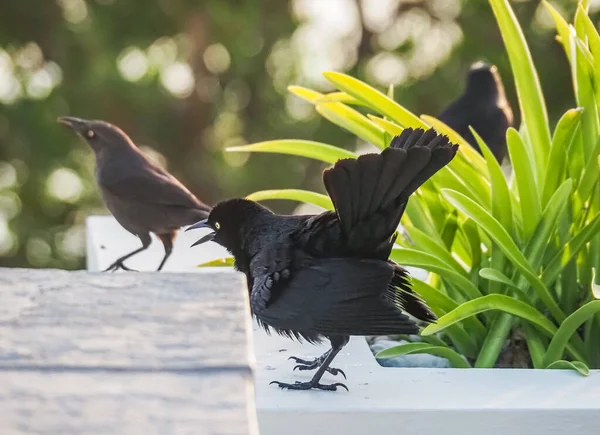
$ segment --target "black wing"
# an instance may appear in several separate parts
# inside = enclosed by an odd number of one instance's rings
[[[401,311],[400,299],[392,297],[392,280],[395,273],[393,264],[384,261],[344,258],[311,260],[298,270],[286,268],[254,277],[254,282],[251,294],[251,304],[253,312],[260,321],[278,330],[297,331],[301,334],[330,336],[335,335],[363,335],[410,334],[419,332],[416,323]]]

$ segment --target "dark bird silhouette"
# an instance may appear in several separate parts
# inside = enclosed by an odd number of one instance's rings
[[[70,127],[86,141],[95,153],[96,161],[95,175],[101,194],[107,207],[122,227],[142,240],[142,247],[118,259],[105,270],[130,269],[123,262],[134,255],[147,249],[151,243],[150,233],[155,233],[164,245],[165,254],[158,268],[159,272],[171,254],[174,241],[179,228],[193,223],[208,216],[211,208],[200,201],[180,182],[172,175],[146,158],[125,133],[117,127],[102,121],[91,121],[69,117],[61,117],[57,121]]]
[[[468,74],[464,93],[447,107],[437,118],[452,128],[458,133],[481,154],[481,150],[469,128],[470,125],[481,137],[488,146],[500,164],[506,155],[506,130],[513,124],[513,114],[506,97],[503,84],[496,67],[479,62],[473,65]]]
[[[310,389],[335,390],[339,387],[348,388],[343,384],[324,385],[319,382],[325,370],[334,375],[345,373],[329,365],[352,335],[414,334],[418,332],[417,321],[407,316],[405,312],[425,322],[433,322],[437,318],[411,288],[407,271],[388,259],[397,235],[396,231],[410,195],[455,156],[457,147],[431,129],[426,132],[407,128],[380,154],[367,154],[354,159],[340,160],[323,174],[324,183],[336,209],[317,215],[293,216],[276,215],[257,203],[244,199],[227,200],[216,205],[207,219],[188,228],[208,228],[212,230],[192,246],[212,240],[223,246],[234,256],[236,268],[246,275],[252,312],[268,333],[271,327],[278,333],[293,339],[304,339],[313,344],[327,338],[331,344],[331,349],[311,362],[292,357],[298,364],[294,369],[317,371],[311,381],[292,384],[273,382],[283,388],[301,390]]]

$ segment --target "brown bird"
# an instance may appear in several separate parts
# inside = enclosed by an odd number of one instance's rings
[[[132,271],[123,262],[127,259],[147,249],[151,243],[150,233],[154,233],[163,242],[165,254],[157,270],[160,271],[171,254],[174,241],[178,230],[208,216],[211,208],[197,199],[183,184],[167,171],[148,160],[125,133],[117,127],[106,122],[97,120],[86,120],[70,117],[60,117],[58,122],[70,127],[87,142],[94,152],[96,159],[95,173],[102,197],[107,207],[122,227],[139,238],[142,243],[142,247],[118,259],[104,271],[121,269]]]

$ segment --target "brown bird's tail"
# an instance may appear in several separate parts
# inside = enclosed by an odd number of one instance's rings
[[[389,147],[379,154],[367,154],[354,159],[339,160],[333,167],[324,172],[323,178],[326,189],[334,204],[348,247],[354,253],[364,257],[388,259],[394,241],[392,237],[398,226],[410,195],[439,170],[451,161],[457,152],[458,146],[450,143],[447,137],[439,134],[433,129],[428,130],[407,128],[400,135],[393,138]]]

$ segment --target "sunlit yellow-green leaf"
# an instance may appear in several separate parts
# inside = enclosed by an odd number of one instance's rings
[[[523,33],[508,0],[489,0],[491,5],[503,38],[512,68],[519,101],[520,110],[523,122],[527,127],[527,134],[530,140],[525,143],[531,148],[535,164],[535,173],[538,181],[542,179],[546,171],[546,166],[550,149],[550,133],[546,106],[537,72]]]
[[[394,136],[401,134],[404,129],[396,124],[379,117],[369,114],[368,113],[367,117],[382,128],[389,133]]]
[[[384,136],[384,129],[370,120],[359,112],[339,102],[335,102],[324,104],[328,101],[323,94],[304,87],[296,86],[289,86],[288,90],[297,96],[311,103],[316,105],[316,109],[319,114],[331,122],[347,130],[366,141],[373,144],[381,149],[387,146]]]
[[[541,217],[542,212],[537,181],[536,182],[535,169],[531,164],[531,160],[524,143],[518,132],[514,129],[510,128],[507,133],[507,143],[520,198],[521,211],[521,215],[524,227],[524,238],[528,239],[533,233]]]
[[[424,128],[429,127],[415,115],[405,108],[374,88],[359,80],[348,75],[336,72],[326,72],[322,75],[340,90],[353,97],[364,102],[375,111],[388,117],[403,127]]]
[[[384,135],[384,130],[361,113],[341,103],[317,103],[316,107],[316,111],[331,122],[345,129],[354,134],[358,137],[382,149],[387,146]]]
[[[515,234],[513,223],[511,201],[510,195],[511,195],[506,179],[498,162],[487,145],[475,130],[471,128],[471,131],[475,138],[484,156],[490,176],[491,184],[491,206],[492,214],[510,234]]]
[[[553,19],[562,44],[568,59],[571,63],[572,55],[572,49],[571,45],[570,36],[572,29],[567,22],[553,6],[545,0],[543,0],[542,3],[547,9],[550,13]]]
[[[334,208],[331,199],[326,195],[320,194],[315,192],[297,189],[277,189],[275,190],[266,190],[254,192],[246,197],[247,199],[259,202],[259,201],[279,199],[289,200],[309,203],[330,210]]]
[[[233,257],[227,257],[225,258],[221,258],[213,260],[203,263],[197,265],[196,267],[233,267],[234,265],[234,261]]]
[[[554,132],[548,166],[546,172],[543,183],[542,206],[545,207],[553,194],[564,178],[567,159],[567,151],[571,146],[576,137],[575,133],[579,127],[583,108],[569,109],[559,120]]]
[[[231,152],[258,152],[287,154],[305,157],[319,160],[329,163],[335,163],[337,160],[345,158],[357,158],[356,154],[342,148],[318,142],[305,140],[283,139],[285,140],[277,140],[261,142],[253,144],[227,148],[226,151]]]
[[[365,106],[365,103],[343,92],[333,92],[324,95],[315,101],[317,103],[333,103],[337,102],[347,104]]]
[[[314,104],[319,99],[323,96],[323,94],[313,90],[299,86],[289,86],[288,91],[305,100],[306,101]]]
[[[434,117],[424,114],[420,116],[425,122],[442,134],[446,135],[452,143],[459,145],[459,151],[474,168],[479,172],[486,172],[486,164],[483,158],[466,140],[450,127],[448,125]]]

